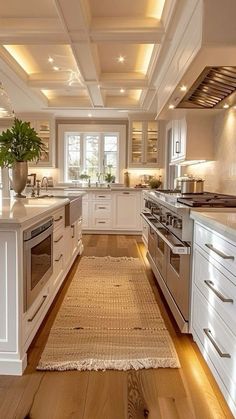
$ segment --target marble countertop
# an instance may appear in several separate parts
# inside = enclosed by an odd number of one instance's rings
[[[236,210],[231,209],[231,212],[219,211],[210,212],[206,211],[202,212],[191,210],[190,217],[194,220],[204,225],[221,234],[225,237],[230,239],[234,241],[236,240]]]
[[[68,192],[76,192],[80,191],[89,192],[109,192],[113,191],[117,192],[122,191],[137,191],[148,190],[145,188],[126,187],[124,186],[113,186],[109,187],[105,186],[101,186],[95,187],[96,186],[86,187],[77,187],[73,186],[73,187],[66,186],[62,187],[57,186],[48,188],[48,193],[52,193],[53,194],[61,191]]]
[[[14,198],[13,192],[9,198],[2,197],[2,194],[0,190],[0,225],[15,224],[22,225],[32,220],[38,221],[43,217],[61,207],[64,206],[70,202],[70,194],[65,191],[57,191],[58,196],[42,196],[45,194],[41,191],[41,198],[32,197],[20,198]],[[83,196],[85,193],[77,191],[76,196]],[[51,192],[47,193],[50,195]]]

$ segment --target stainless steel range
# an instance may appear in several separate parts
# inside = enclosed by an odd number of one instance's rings
[[[152,269],[180,329],[184,334],[189,331],[188,325],[190,312],[190,288],[191,266],[191,254],[193,231],[193,223],[190,217],[190,213],[191,207],[196,210],[196,207],[210,210],[214,210],[218,208],[230,209],[236,206],[236,196],[209,193],[182,195],[179,192],[167,190],[169,191],[144,191],[145,208],[140,216],[149,224],[148,243],[148,251],[147,255]]]

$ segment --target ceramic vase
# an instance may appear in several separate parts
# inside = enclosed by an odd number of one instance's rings
[[[27,181],[28,171],[28,163],[24,161],[20,162],[15,162],[12,168],[12,187],[16,194],[15,196],[18,198],[22,198],[25,197],[21,192],[25,189]]]

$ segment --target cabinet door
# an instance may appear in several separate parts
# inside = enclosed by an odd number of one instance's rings
[[[45,151],[42,154],[41,158],[38,162],[37,164],[33,163],[30,164],[30,166],[41,166],[52,167],[54,163],[53,153],[54,149],[54,141],[53,143],[54,131],[52,121],[48,119],[42,119],[38,120],[30,120],[30,124],[37,132],[43,143]]]
[[[140,217],[141,204],[140,193],[136,192],[129,192],[123,191],[125,192],[120,192],[115,194],[114,217],[114,223],[113,225],[115,229],[128,230],[135,230],[141,231],[141,215]]]
[[[171,162],[177,162],[184,159],[185,158],[186,146],[186,131],[187,131],[185,118],[180,120],[174,120],[172,125],[173,129],[172,147],[171,158]]]
[[[149,121],[144,125],[146,129],[145,142],[145,161],[147,166],[150,167],[153,165],[156,166],[158,159],[158,125],[156,121]]]
[[[88,200],[84,200],[83,198],[82,205],[82,228],[85,229],[89,227],[89,204]]]
[[[143,122],[139,121],[132,121],[131,123],[130,138],[130,165],[134,167],[142,167],[144,159],[144,144],[145,140],[144,137]]]

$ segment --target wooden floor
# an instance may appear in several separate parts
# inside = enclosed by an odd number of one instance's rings
[[[208,419],[233,418],[214,380],[191,337],[179,333],[172,317],[157,287],[152,273],[145,257],[145,249],[139,236],[88,235],[84,236],[85,250],[84,255],[106,256],[104,255],[141,257],[146,267],[147,273],[163,316],[176,346],[182,369],[155,369],[124,372],[117,371],[95,372],[80,372],[76,371],[62,372],[44,372],[36,371],[36,367],[50,330],[64,296],[79,262],[79,258],[75,263],[66,282],[30,348],[28,355],[29,364],[25,373],[22,377],[0,376],[0,419],[21,419],[25,418],[38,419],[64,419],[68,418],[85,419],[139,419],[143,418],[156,419]]]

